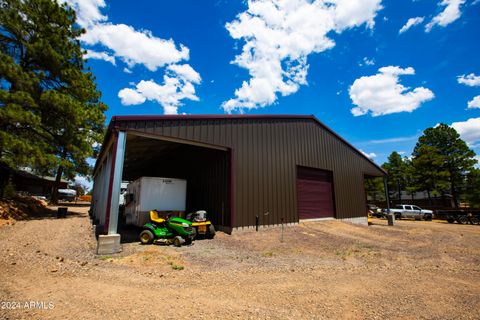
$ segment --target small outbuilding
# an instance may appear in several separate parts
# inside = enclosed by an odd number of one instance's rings
[[[43,176],[36,175],[30,172],[23,170],[14,169],[1,162],[0,163],[0,190],[10,181],[13,184],[15,191],[24,192],[31,195],[42,196],[50,196],[55,185],[55,177]],[[68,180],[61,179],[59,186],[60,189],[64,189],[68,187]]]
[[[120,186],[122,181],[133,181],[143,176],[187,179],[187,192],[186,211],[206,210],[216,227],[228,231],[238,228],[260,225],[275,225],[283,223],[294,223],[306,219],[344,219],[367,224],[364,178],[385,176],[385,171],[312,115],[168,115],[162,116],[114,116],[111,121],[94,170],[94,185],[92,203],[92,214],[97,223],[104,226],[105,233],[117,235]]]

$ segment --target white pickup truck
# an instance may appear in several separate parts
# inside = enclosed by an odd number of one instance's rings
[[[408,218],[412,218],[416,220],[420,220],[422,219],[426,221],[432,221],[433,211],[424,209],[421,209],[420,207],[413,205],[407,205],[401,204],[403,205],[396,205],[395,208],[390,209],[390,212],[394,214],[396,219]]]

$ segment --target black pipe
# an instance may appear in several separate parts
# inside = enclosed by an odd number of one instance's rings
[[[256,215],[256,230],[258,233],[259,223],[259,217],[260,216]]]
[[[390,214],[390,204],[389,193],[387,181],[387,177],[385,175],[383,179],[384,181],[384,188],[386,200],[387,209],[387,213]]]

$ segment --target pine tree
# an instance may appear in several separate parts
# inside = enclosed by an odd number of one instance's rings
[[[445,157],[441,155],[436,147],[425,145],[420,145],[415,151],[412,161],[413,175],[413,189],[417,191],[426,191],[429,199],[430,205],[432,205],[432,195],[436,196],[441,194],[449,188],[449,179],[450,175],[443,165],[446,161]]]
[[[397,151],[393,151],[388,158],[388,162],[385,163],[381,166],[388,172],[387,181],[389,190],[396,190],[398,193],[398,199],[401,203],[402,200],[401,195],[402,190],[405,188],[406,179],[405,181],[406,171],[406,165],[401,156]]]
[[[465,197],[470,207],[475,208],[480,208],[480,169],[476,168],[475,168],[471,170],[467,176],[467,184],[465,192]]]
[[[63,176],[71,178],[77,173],[87,174],[89,169],[86,159],[93,153],[92,144],[100,141],[104,131],[104,113],[107,108],[100,100],[100,92],[96,89],[95,80],[90,71],[85,69],[82,50],[78,38],[84,31],[75,24],[75,12],[65,5],[59,5],[56,1],[46,0],[2,0],[0,7],[0,159],[12,165],[27,165],[45,173],[55,171],[57,186]],[[56,201],[56,187],[52,195],[52,201]]]
[[[378,201],[384,201],[385,199],[384,187],[383,178],[381,177],[374,177],[370,178],[366,178],[365,181],[365,191],[368,197],[375,203]]]
[[[419,139],[414,149],[413,157],[416,158],[426,152],[432,157],[435,155],[442,158],[438,162],[433,159],[437,164],[430,169],[439,173],[448,172],[448,182],[449,188],[455,207],[459,207],[459,195],[465,187],[466,175],[473,169],[473,165],[476,163],[475,154],[460,137],[455,129],[445,124],[440,124],[434,127],[426,129],[423,134]]]

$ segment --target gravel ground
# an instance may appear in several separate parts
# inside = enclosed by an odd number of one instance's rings
[[[374,220],[375,225],[368,227],[335,221],[308,223],[285,227],[283,237],[281,228],[239,231],[230,236],[219,232],[214,240],[198,240],[192,245],[179,248],[155,245],[143,246],[135,242],[123,244],[123,253],[110,256],[94,255],[95,242],[85,207],[71,207],[68,211],[76,213],[65,219],[42,218],[0,226],[0,298],[1,302],[0,319],[58,319],[67,318],[90,319],[135,319],[141,317],[152,319],[233,319],[480,319],[480,226],[448,224],[444,222],[399,221],[395,227],[388,227],[385,220]]]

